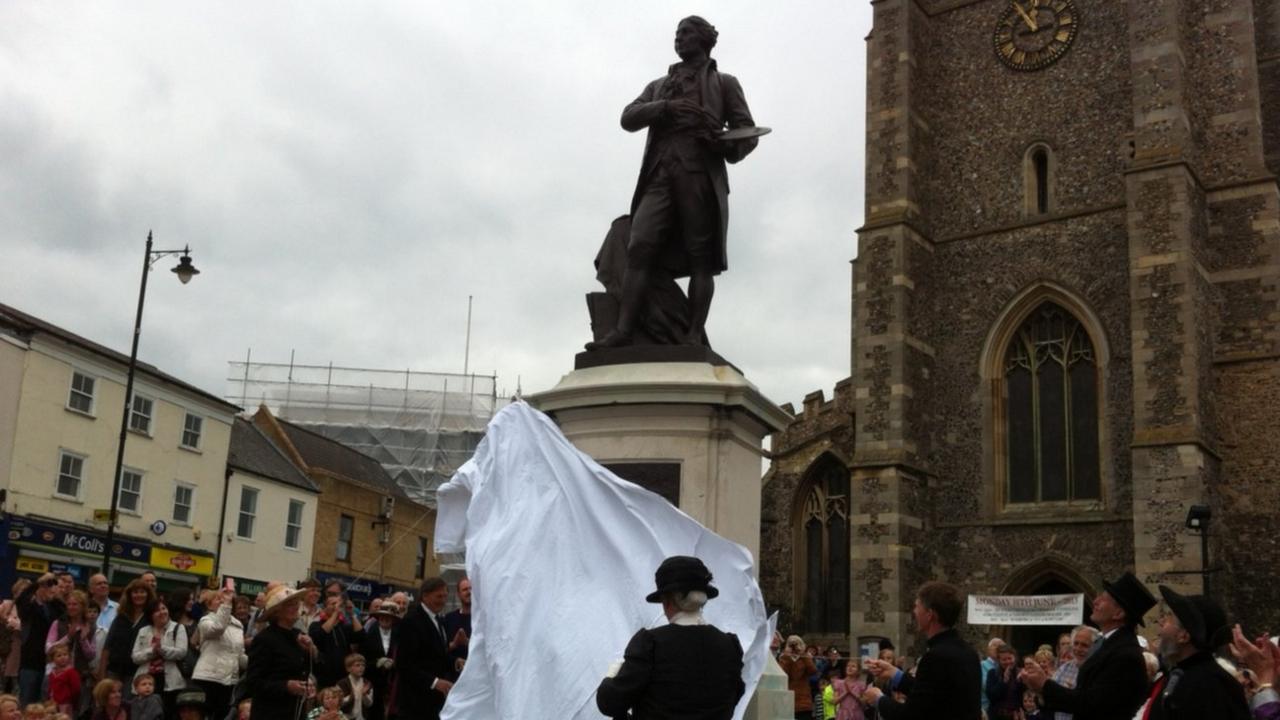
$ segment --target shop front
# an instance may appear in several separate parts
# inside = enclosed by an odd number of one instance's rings
[[[0,524],[0,530],[7,542],[0,549],[0,587],[8,587],[19,577],[34,578],[46,572],[70,572],[79,586],[85,586],[90,576],[99,571],[107,545],[105,535],[96,529],[25,517],[7,516]],[[205,584],[212,570],[213,555],[184,549],[155,546],[141,539],[116,534],[111,543],[111,585],[115,591],[147,571],[156,573],[160,591]]]

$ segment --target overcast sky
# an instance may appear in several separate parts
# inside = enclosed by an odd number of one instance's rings
[[[701,13],[721,31],[713,57],[740,80],[757,123],[775,128],[750,157],[730,169],[729,271],[720,277],[708,329],[714,347],[780,405],[848,375],[850,265],[863,212],[864,72],[870,5],[866,0],[646,2],[273,2],[164,2],[0,3],[0,301],[127,353],[145,238],[153,229],[158,250],[189,245],[201,275],[183,288],[161,260],[149,283],[140,358],[212,392],[224,394],[229,360],[288,362],[292,349],[299,363],[432,371],[462,371],[468,294],[474,296],[470,370],[497,376],[500,390],[544,391],[572,368],[573,356],[591,336],[583,294],[596,290],[592,261],[611,219],[628,211],[645,138],[619,128],[620,110],[675,60],[671,40],[679,17]]]

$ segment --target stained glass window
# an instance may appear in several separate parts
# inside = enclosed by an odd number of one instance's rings
[[[1005,390],[1007,495],[1008,503],[1021,503],[1100,498],[1098,429],[1097,362],[1089,334],[1072,314],[1055,303],[1046,302],[1039,306],[1016,332],[1005,355]]]

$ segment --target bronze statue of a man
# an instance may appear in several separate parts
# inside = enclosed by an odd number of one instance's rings
[[[714,291],[714,277],[726,269],[727,196],[729,191],[725,162],[736,163],[756,148],[757,139],[725,140],[719,136],[727,129],[755,126],[738,79],[719,71],[709,55],[719,36],[714,27],[701,17],[691,16],[679,21],[673,46],[681,61],[671,66],[666,75],[648,84],[639,97],[624,108],[620,125],[629,132],[649,128],[640,174],[631,204],[631,220],[617,325],[607,336],[586,346],[588,350],[632,344],[636,323],[644,307],[654,268],[659,265],[674,278],[689,276],[689,322],[677,339],[682,344],[702,345],[705,326]]]

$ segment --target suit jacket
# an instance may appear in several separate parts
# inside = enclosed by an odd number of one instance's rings
[[[634,214],[651,176],[658,164],[658,141],[663,132],[665,100],[662,95],[664,86],[677,68],[677,64],[670,66],[668,74],[649,83],[637,99],[625,107],[621,117],[621,126],[630,133],[649,127],[641,170],[631,204],[631,214]],[[699,73],[699,88],[703,108],[731,129],[755,126],[742,89],[737,79],[731,75],[718,72],[715,59],[709,59]],[[725,161],[736,163],[752,151],[759,141],[751,139],[732,143],[723,151],[715,151],[708,146],[705,152],[698,153],[696,158],[681,157],[687,168],[692,161],[699,165],[697,171],[707,173],[718,198],[720,249],[717,272],[727,268],[728,182]],[[679,252],[663,254],[662,262],[676,278],[688,275],[687,262]]]
[[[1240,683],[1217,663],[1210,652],[1205,651],[1183,660],[1161,681],[1163,690],[1153,698],[1150,720],[1199,720],[1209,718],[1216,720],[1250,720],[1250,710]]]
[[[1067,689],[1052,681],[1047,682],[1042,691],[1047,711],[1071,713],[1075,720],[1129,720],[1147,698],[1149,687],[1144,659],[1133,628],[1126,626],[1115,631],[1080,667],[1075,689]]]
[[[746,688],[742,679],[743,657],[742,648],[736,636],[709,625],[669,625],[650,630],[642,629],[633,636],[625,651],[623,665],[615,677],[603,679],[597,690],[597,708],[606,715],[615,718],[625,718],[629,709],[634,720],[728,720]]]
[[[452,672],[445,640],[435,627],[421,603],[415,603],[399,626],[399,644],[396,657],[396,706],[398,716],[407,720],[437,720],[445,701],[445,695],[431,687],[437,679],[449,680]]]
[[[980,719],[981,660],[975,651],[961,638],[955,629],[947,629],[929,638],[926,651],[919,659],[915,678],[903,673],[896,689],[906,695],[905,703],[897,703],[887,696],[881,699],[876,706],[881,720],[935,720],[942,718],[957,720],[976,720]]]

